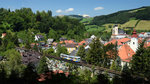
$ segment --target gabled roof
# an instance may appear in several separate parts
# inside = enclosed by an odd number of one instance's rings
[[[125,42],[132,40],[128,38],[121,38],[123,39],[119,39],[119,41],[124,43]]]
[[[122,45],[120,49],[119,47],[118,54],[122,61],[129,62],[131,61],[132,57],[135,53],[130,47],[129,45],[125,44],[123,46]]]
[[[67,45],[67,43],[71,44],[75,44],[76,43],[72,40],[66,40],[64,41]]]
[[[117,41],[117,45],[124,45],[122,44],[131,40],[132,39],[127,38],[124,38],[120,39],[114,39],[103,45],[112,44],[110,43],[115,44]]]
[[[112,44],[110,43],[115,44],[117,41],[117,45],[122,45],[122,44],[118,39],[114,39],[110,41],[109,42],[104,44],[106,46],[108,44]]]
[[[77,44],[80,46],[87,43],[86,42],[85,40],[84,40],[80,42]]]

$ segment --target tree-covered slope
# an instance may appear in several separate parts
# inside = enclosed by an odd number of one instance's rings
[[[146,20],[150,20],[150,6],[145,6],[147,7],[143,7],[135,9],[129,10],[121,11],[107,15],[103,15],[94,17],[93,21],[90,23],[97,25],[101,25],[109,23],[122,24],[132,19]]]

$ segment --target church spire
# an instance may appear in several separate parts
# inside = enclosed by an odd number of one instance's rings
[[[132,37],[131,35],[132,38],[137,38],[138,36],[136,30],[134,29],[132,33]]]

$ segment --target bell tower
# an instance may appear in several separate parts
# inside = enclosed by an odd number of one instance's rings
[[[134,30],[131,37],[130,46],[135,53],[138,47],[138,35],[136,34],[136,30]]]
[[[118,25],[114,25],[112,31],[112,35],[118,35]]]

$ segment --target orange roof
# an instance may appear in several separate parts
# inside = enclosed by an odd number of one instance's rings
[[[40,44],[37,43],[31,43],[30,45],[34,46],[35,44],[38,45]]]
[[[78,43],[79,46],[85,44],[87,42],[84,40]]]
[[[58,73],[65,73],[61,70],[59,70]]]
[[[130,62],[132,57],[135,53],[130,47],[129,45],[125,44],[118,50],[119,57],[120,57],[122,61],[129,62]]]
[[[56,46],[58,44],[55,42],[53,42],[52,45]]]
[[[63,41],[58,42],[61,44],[65,42]]]
[[[75,44],[75,42],[71,40],[66,40],[63,42],[71,44]]]
[[[114,39],[109,42],[103,45],[107,46],[105,45],[110,44],[112,44],[110,43],[115,44],[117,41],[117,45],[122,45],[122,44],[119,40],[115,39]]]
[[[127,38],[124,38],[120,39],[114,39],[109,42],[103,45],[112,44],[110,43],[115,44],[117,41],[117,45],[123,45],[123,43],[124,43],[131,40],[132,39]]]
[[[132,40],[128,38],[121,38],[123,39],[119,39],[119,41],[124,43],[125,42]]]
[[[150,47],[150,42],[148,42],[144,44],[144,46],[145,48]]]
[[[146,33],[144,32],[139,33],[144,35]]]

